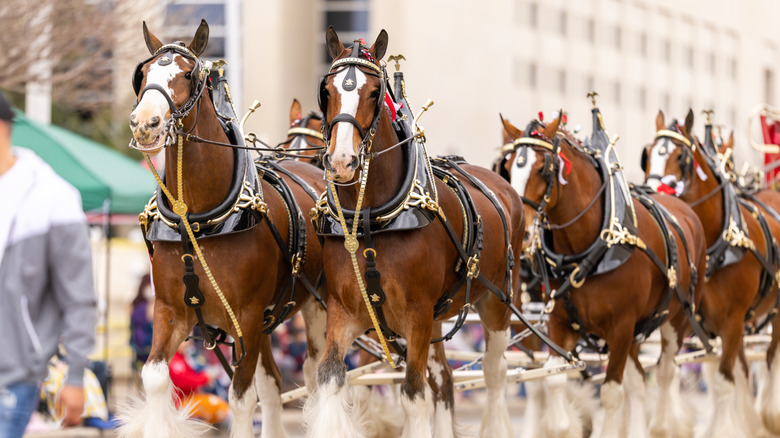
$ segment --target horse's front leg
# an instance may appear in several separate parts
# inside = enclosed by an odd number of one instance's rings
[[[329,299],[328,304],[326,344],[324,352],[318,364],[316,389],[311,393],[304,407],[304,420],[307,425],[306,437],[311,438],[362,438],[366,436],[364,429],[356,423],[356,417],[359,417],[346,377],[346,366],[344,359],[351,346],[352,342],[360,333],[361,329],[336,299]]]
[[[118,437],[123,438],[155,438],[196,437],[201,436],[211,427],[205,423],[191,419],[189,409],[176,407],[174,390],[170,378],[168,365],[180,343],[187,337],[191,326],[185,309],[177,309],[167,305],[158,298],[155,302],[155,309],[153,325],[153,338],[150,354],[142,370],[142,379],[145,396],[143,399],[131,399],[130,404],[120,408],[120,420],[122,424],[118,430]]]
[[[301,312],[305,322],[307,342],[307,355],[303,365],[304,382],[310,394],[315,391],[317,383],[317,364],[321,358],[322,354],[325,350],[326,340],[326,325],[327,315],[325,310],[320,303],[313,299],[309,299],[302,307]]]
[[[502,304],[493,294],[489,294],[476,304],[484,330],[485,338],[485,351],[483,359],[483,371],[487,393],[487,401],[483,410],[480,431],[480,438],[508,438],[513,436],[510,418],[506,401],[506,388],[507,362],[504,354],[507,348],[509,339],[509,311],[506,305]]]
[[[406,419],[401,438],[431,438],[430,417],[431,395],[426,380],[426,372],[428,360],[429,343],[431,338],[433,322],[431,317],[433,309],[427,308],[427,312],[416,309],[409,312],[409,318],[406,332],[407,348],[407,366],[404,380],[401,385],[401,403],[406,415]]]
[[[694,433],[694,416],[692,410],[685,406],[680,394],[679,379],[679,367],[675,364],[674,359],[682,344],[682,331],[678,332],[676,328],[670,322],[666,322],[659,328],[662,340],[662,350],[660,355],[656,377],[659,388],[659,396],[654,410],[649,429],[653,437],[673,437],[677,438],[692,437]]]
[[[254,438],[253,425],[253,415],[256,404],[259,398],[262,415],[262,426],[261,437],[282,438],[287,437],[281,419],[281,376],[272,354],[269,335],[258,331],[251,337],[252,341],[247,343],[247,355],[235,371],[229,394],[230,407],[234,415],[234,420],[231,430],[231,438]]]
[[[546,432],[540,435],[554,438],[581,438],[583,434],[583,421],[572,401],[568,398],[567,391],[568,376],[564,374],[554,374],[544,378],[546,406],[544,418],[541,423],[545,425]],[[568,328],[568,317],[564,311],[562,316],[557,316],[553,312],[548,323],[548,331],[550,340],[567,350],[571,350],[576,343],[579,336]],[[565,359],[552,353],[543,367],[548,368],[556,368],[566,363]],[[561,312],[556,308],[555,312]]]
[[[780,317],[775,316],[772,322],[772,329],[771,342],[767,351],[766,363],[768,368],[769,378],[765,388],[761,402],[761,414],[764,426],[772,433],[776,435],[780,435],[780,358],[778,354],[778,345],[780,342]]]
[[[435,433],[437,438],[450,438],[455,436],[454,429],[454,400],[452,371],[446,357],[443,342],[439,342],[429,346],[427,370],[428,368],[428,383],[431,389],[434,406],[434,425]],[[442,327],[441,322],[434,322],[433,337],[437,338],[442,336]]]

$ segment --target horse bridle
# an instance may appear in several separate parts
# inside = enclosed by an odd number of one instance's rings
[[[278,144],[277,147],[289,144],[290,148],[288,150],[296,156],[300,156],[299,152],[310,150],[322,150],[323,146],[317,146],[311,143],[309,137],[315,138],[324,142],[324,137],[321,131],[317,131],[306,127],[311,120],[322,121],[323,117],[318,113],[312,111],[304,117],[295,121],[287,132],[288,139]],[[296,138],[301,138],[307,147],[294,147]]]
[[[372,141],[377,129],[382,112],[382,107],[387,86],[385,73],[381,67],[365,58],[359,56],[366,53],[362,48],[360,41],[356,40],[353,45],[351,55],[345,58],[338,59],[333,62],[328,73],[321,78],[319,88],[318,105],[323,115],[321,128],[323,139],[325,143],[325,152],[322,159],[325,168],[332,171],[329,159],[330,140],[332,131],[337,124],[343,122],[352,124],[358,131],[361,137],[361,142],[358,152],[359,164],[364,162],[366,154],[370,152]],[[380,81],[380,91],[374,111],[373,121],[367,130],[349,113],[338,113],[329,123],[327,119],[328,93],[326,87],[329,78],[345,70],[348,69],[342,87],[347,91],[353,90],[356,85],[356,69],[367,75],[377,77]]]
[[[546,186],[545,193],[539,202],[534,201],[520,194],[523,203],[529,205],[536,210],[538,215],[543,216],[545,208],[551,199],[553,187],[560,184],[555,180],[559,170],[559,161],[557,157],[559,153],[559,146],[560,138],[556,138],[551,142],[541,138],[533,138],[534,135],[541,137],[540,133],[535,134],[536,130],[527,129],[531,136],[526,136],[513,140],[512,145],[512,150],[517,153],[514,165],[521,168],[528,164],[528,150],[531,149],[543,152],[544,162],[542,173]],[[508,145],[505,145],[502,150],[509,151]]]
[[[165,146],[172,144],[176,133],[176,128],[182,126],[182,120],[187,117],[193,108],[198,104],[198,114],[200,108],[199,103],[202,95],[208,84],[208,73],[199,57],[185,47],[184,42],[177,42],[162,46],[150,57],[138,64],[134,70],[132,80],[132,85],[137,97],[133,110],[141,101],[145,93],[150,90],[155,90],[161,93],[168,103],[171,115],[166,127],[167,135]],[[181,107],[177,108],[167,90],[158,84],[148,84],[141,90],[141,85],[144,75],[142,70],[145,65],[162,54],[168,54],[157,61],[161,65],[167,65],[173,62],[173,56],[177,54],[195,63],[193,70],[185,74],[185,78],[191,81],[190,97]],[[138,149],[133,138],[130,143],[131,148]]]
[[[656,141],[660,139],[664,140],[660,146],[659,155],[664,156],[668,156],[677,145],[672,140],[680,141],[684,146],[682,146],[682,153],[679,158],[679,162],[682,173],[681,177],[681,181],[687,181],[693,170],[694,166],[693,151],[695,151],[695,146],[691,139],[685,136],[678,130],[676,121],[673,121],[669,128],[657,131],[655,138]],[[643,170],[648,170],[649,151],[654,145],[648,145],[643,150],[640,164]],[[649,174],[646,179],[648,180],[655,179],[660,182],[664,175]]]

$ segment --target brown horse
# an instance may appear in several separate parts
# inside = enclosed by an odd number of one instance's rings
[[[765,315],[776,306],[776,289],[777,256],[773,236],[780,231],[780,224],[771,220],[767,221],[756,207],[738,201],[728,177],[721,173],[711,154],[691,134],[694,114],[690,110],[682,126],[675,121],[665,127],[663,112],[659,112],[656,119],[656,140],[645,150],[643,162],[647,183],[655,190],[676,194],[691,205],[704,224],[708,252],[707,278],[700,312],[706,329],[721,338],[721,358],[711,386],[714,397],[714,411],[705,436],[712,437],[744,437],[761,436],[764,432],[750,399],[747,376],[747,370],[742,341],[746,324],[751,325],[760,316]],[[776,432],[780,426],[780,403],[770,389],[763,412],[766,426]],[[767,356],[770,367],[777,344],[776,334]],[[779,327],[776,317],[772,323],[776,332]]]
[[[685,204],[671,197],[660,197],[652,200],[662,205],[676,218],[683,236],[665,219],[655,218],[644,204],[632,198],[636,235],[622,225],[615,228],[610,226],[619,216],[606,217],[605,204],[615,206],[616,191],[610,192],[603,173],[594,166],[594,150],[589,153],[567,134],[558,132],[559,118],[545,126],[533,120],[524,132],[505,121],[504,125],[515,146],[514,156],[505,162],[513,187],[522,195],[526,205],[526,217],[535,217],[535,222],[544,229],[536,242],[537,258],[540,253],[551,267],[552,279],[550,298],[552,308],[547,332],[553,341],[572,350],[581,336],[596,336],[605,342],[609,352],[605,383],[600,390],[605,413],[601,437],[647,437],[644,409],[644,372],[638,358],[638,345],[634,337],[647,333],[659,325],[664,341],[665,364],[670,364],[690,326],[681,300],[671,299],[672,288],[678,286],[688,293],[694,293],[693,304],[701,298],[696,289],[691,290],[691,281],[701,280],[705,260],[703,233],[700,221]],[[549,403],[556,417],[547,424],[546,436],[580,437],[581,428],[569,414],[564,398],[565,375],[547,378]],[[621,264],[599,271],[600,263],[589,255],[601,245],[601,239],[628,250]],[[672,240],[664,237],[664,228],[674,237],[676,252],[664,250]],[[553,367],[560,363],[560,357],[552,356],[545,366]],[[691,265],[687,265],[686,247],[682,243],[683,237],[690,252]],[[672,272],[674,256],[681,264]],[[671,380],[675,372],[672,368],[665,378]],[[588,275],[588,269],[596,269],[595,275]],[[615,252],[609,260],[619,260]],[[577,259],[577,265],[565,267]]]
[[[778,236],[777,232],[780,225],[780,193],[773,190],[765,190],[760,188],[762,183],[760,174],[748,175],[736,175],[735,158],[733,154],[734,139],[733,131],[728,139],[718,145],[718,151],[731,180],[736,181],[739,187],[739,195],[748,202],[755,206],[766,217],[776,241]],[[780,434],[780,401],[779,397],[780,385],[780,367],[775,360],[780,329],[780,320],[776,317],[771,319],[772,327],[772,341],[767,352],[767,365],[770,372],[768,381],[759,381],[759,388],[757,396],[760,413],[766,428],[773,434]],[[753,331],[759,327],[752,327]]]
[[[269,331],[284,316],[303,308],[307,324],[310,357],[315,358],[323,345],[325,315],[299,281],[297,289],[285,286],[299,278],[315,279],[322,269],[321,248],[311,226],[294,211],[307,211],[314,207],[314,191],[322,191],[322,171],[304,163],[289,162],[287,172],[266,168],[265,174],[275,174],[285,181],[289,191],[283,190],[284,184],[271,184],[267,175],[260,179],[246,151],[221,146],[242,143],[240,131],[236,125],[229,135],[220,123],[200,58],[208,42],[208,26],[203,20],[190,44],[176,43],[164,45],[144,26],[144,38],[152,56],[138,66],[133,82],[139,99],[129,119],[136,148],[148,155],[166,149],[165,183],[170,194],[157,197],[156,209],[162,216],[149,209],[144,213],[149,240],[155,295],[152,350],[142,372],[145,401],[137,401],[125,416],[120,437],[192,437],[202,432],[203,427],[188,418],[187,408],[176,409],[167,366],[177,348],[200,319],[190,305],[200,303],[203,323],[221,328],[236,340],[234,355],[235,369],[228,399],[234,418],[231,430],[232,437],[253,437],[252,414],[259,399],[263,414],[262,435],[266,437],[286,437],[281,421],[280,374],[272,356]],[[288,260],[291,245],[293,233],[307,240],[298,240],[306,260]],[[187,223],[180,217],[165,220],[164,207],[180,212],[186,209]],[[305,369],[310,380],[314,369],[313,358]],[[184,251],[183,246],[193,245],[197,258]],[[298,184],[287,174],[297,174]],[[186,237],[197,236],[196,244]],[[189,279],[186,288],[181,275]],[[172,240],[159,237],[173,234]],[[190,293],[199,289],[202,295]]]
[[[322,167],[321,157],[325,146],[323,136],[320,130],[322,119],[322,114],[313,111],[303,116],[301,105],[297,99],[293,99],[290,110],[289,117],[289,128],[287,132],[287,139],[281,143],[285,148],[290,150],[293,154],[298,156],[297,160],[308,162],[318,167]]]
[[[447,182],[432,176],[423,144],[414,138],[395,148],[400,141],[393,106],[385,106],[388,81],[378,62],[386,52],[388,37],[383,29],[370,49],[356,41],[352,48],[344,47],[332,27],[327,30],[326,45],[334,61],[330,73],[323,78],[320,94],[327,148],[325,163],[332,186],[321,202],[320,230],[342,212],[354,211],[359,203],[360,224],[350,212],[348,217],[325,231],[325,274],[329,291],[327,347],[318,367],[318,390],[306,405],[309,437],[363,437],[362,425],[355,423],[351,391],[345,381],[344,357],[353,339],[378,324],[385,337],[394,333],[407,340],[406,373],[400,389],[402,406],[406,414],[402,437],[431,437],[430,418],[433,413],[436,436],[453,437],[453,392],[451,371],[440,342],[430,345],[432,339],[441,337],[441,322],[472,305],[479,313],[486,331],[486,352],[483,363],[488,393],[480,435],[484,437],[510,437],[512,433],[505,397],[506,363],[503,354],[508,341],[509,309],[479,280],[471,283],[472,279],[486,279],[495,284],[511,283],[512,290],[517,290],[518,269],[508,271],[508,254],[522,243],[524,224],[521,201],[509,184],[488,170],[464,164],[457,166],[480,180],[473,181],[455,169]],[[374,310],[366,305],[352,262],[359,270],[360,282],[372,262],[382,278],[366,276],[367,283],[375,278],[384,294],[384,303]],[[473,237],[481,236],[481,248],[478,257],[461,258],[460,238],[464,232]],[[461,208],[454,184],[471,194],[474,215]],[[353,243],[350,225],[359,227],[363,234],[352,247],[345,249],[345,242]],[[487,186],[495,195],[488,198],[473,182]],[[477,214],[479,233],[467,226]],[[374,287],[369,300],[382,299]],[[416,156],[418,167],[410,168]],[[374,316],[384,323],[374,324]]]

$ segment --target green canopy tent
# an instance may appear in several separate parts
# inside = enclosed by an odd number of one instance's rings
[[[108,206],[108,212],[114,214],[139,214],[154,191],[156,183],[149,171],[144,169],[139,163],[107,147],[57,126],[38,123],[17,112],[12,135],[12,144],[31,149],[49,164],[61,176],[79,190],[85,211],[105,211]]]

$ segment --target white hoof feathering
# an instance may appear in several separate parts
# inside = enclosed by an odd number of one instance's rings
[[[127,404],[119,406],[119,420],[121,425],[117,431],[117,437],[122,438],[179,438],[200,437],[210,430],[211,426],[201,421],[190,418],[193,409],[193,405],[186,405],[180,408],[176,408],[172,383],[171,383],[167,364],[163,362],[156,362],[143,365],[142,376],[145,397],[130,397]]]
[[[552,438],[581,438],[583,433],[583,428],[582,421],[576,408],[567,397],[567,377],[564,373],[545,377],[547,407],[542,423],[546,426],[547,431],[542,435]],[[545,368],[555,368],[565,364],[565,360],[557,355],[549,358],[545,364]]]
[[[509,330],[488,331],[486,350],[483,359],[483,370],[487,391],[487,401],[483,411],[480,432],[480,438],[511,438],[513,434],[506,399],[506,386],[507,362],[504,355],[509,339]]]
[[[335,382],[330,381],[320,386],[310,395],[303,408],[303,420],[307,427],[306,438],[368,438],[365,432],[369,426],[360,422],[365,417],[361,412],[363,405],[354,399],[351,388],[347,383],[338,388]]]

